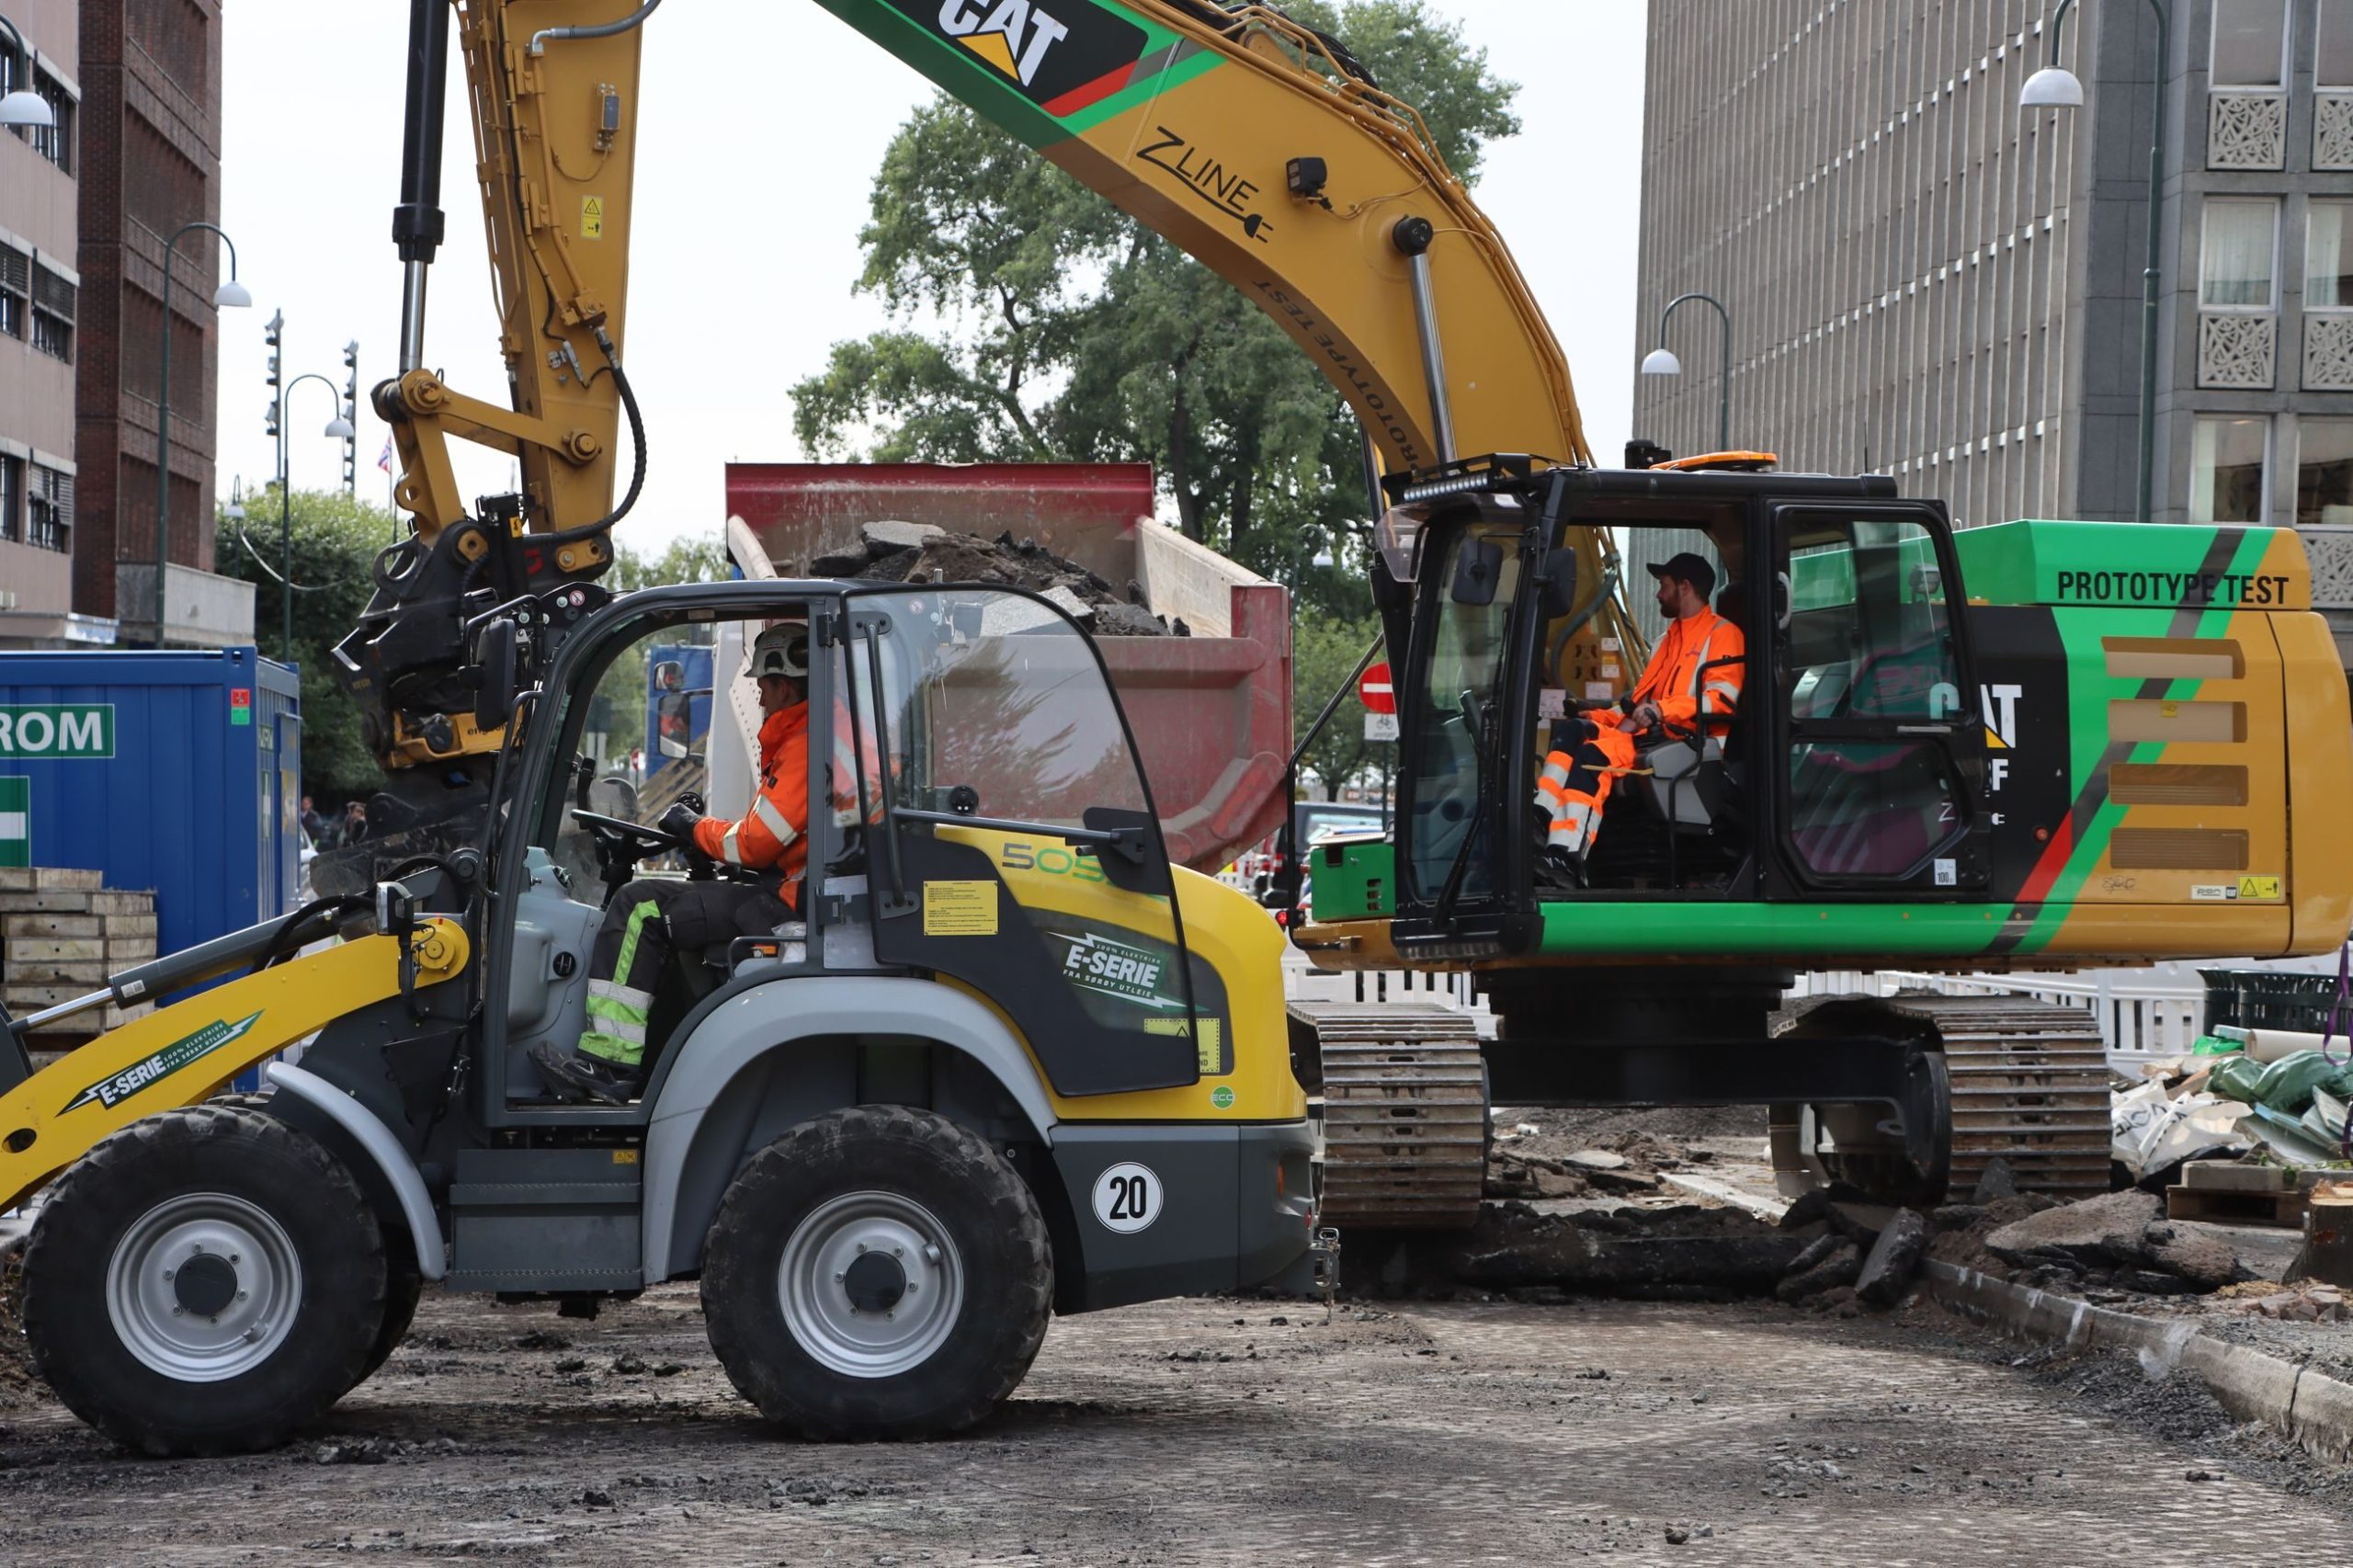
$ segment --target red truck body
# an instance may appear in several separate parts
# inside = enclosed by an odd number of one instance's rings
[[[1133,582],[1154,614],[1187,622],[1189,637],[1101,637],[1097,642],[1131,723],[1173,861],[1212,873],[1276,830],[1283,818],[1282,768],[1291,743],[1292,653],[1289,592],[1207,551],[1156,521],[1154,473],[1150,464],[735,464],[726,468],[729,549],[746,575],[788,574],[804,561],[858,550],[864,523],[889,520],[926,523],[992,539],[1007,531],[1090,569],[1119,589]]]

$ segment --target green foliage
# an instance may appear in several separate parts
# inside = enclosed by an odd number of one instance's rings
[[[1371,615],[1347,620],[1329,619],[1311,611],[1298,616],[1293,631],[1294,745],[1302,738],[1336,691],[1347,690],[1334,716],[1302,759],[1302,772],[1315,774],[1324,800],[1338,800],[1342,787],[1369,769],[1386,774],[1393,766],[1394,744],[1367,741],[1364,734],[1364,709],[1355,693],[1354,671],[1381,626]]]
[[[286,594],[280,589],[281,547],[290,541],[293,620],[292,656],[299,666],[303,730],[303,789],[325,801],[371,792],[381,785],[381,773],[362,735],[360,710],[334,675],[329,651],[356,626],[372,594],[371,567],[375,555],[408,531],[390,512],[336,490],[296,492],[284,497],[274,485],[247,502],[245,519],[216,518],[216,571],[257,585],[255,608],[256,641],[266,656],[279,657]]]
[[[1313,566],[1321,552],[1346,559],[1342,534],[1368,516],[1358,426],[1310,358],[1230,285],[972,113],[943,97],[917,111],[895,138],[874,181],[861,288],[880,294],[896,313],[931,312],[945,324],[933,336],[901,329],[835,346],[825,370],[793,388],[796,432],[804,449],[821,457],[858,460],[1149,460],[1155,464],[1177,522],[1188,535],[1295,589],[1304,602],[1340,620],[1369,612],[1361,572]],[[1341,38],[1384,89],[1418,108],[1451,167],[1472,178],[1485,142],[1519,130],[1508,106],[1517,91],[1422,0],[1296,0],[1283,8],[1300,22]]]

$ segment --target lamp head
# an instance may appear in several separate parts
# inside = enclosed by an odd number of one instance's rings
[[[239,503],[232,502],[224,509],[224,517],[232,521],[243,522],[246,517],[245,508]]]
[[[220,285],[213,297],[215,308],[248,308],[254,303],[251,294],[242,284],[233,278]]]
[[[1675,376],[1681,374],[1680,359],[1671,351],[1662,347],[1654,350],[1646,356],[1640,368],[1640,372],[1644,375]]]
[[[2075,74],[2062,67],[2049,67],[2037,72],[2027,81],[2020,94],[2019,106],[2021,109],[2081,108],[2085,102],[2084,85]]]
[[[0,127],[45,130],[54,127],[54,116],[48,104],[37,94],[28,89],[18,89],[0,97]]]
[[[349,421],[338,415],[330,421],[324,428],[324,434],[330,437],[344,439],[351,438],[355,435],[354,427]]]

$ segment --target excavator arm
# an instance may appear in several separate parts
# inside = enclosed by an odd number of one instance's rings
[[[379,830],[433,814],[435,798],[479,790],[475,759],[497,747],[498,732],[470,722],[467,612],[601,574],[611,559],[608,531],[630,509],[645,460],[645,435],[621,359],[642,40],[662,0],[412,0],[409,127],[395,235],[406,270],[400,374],[374,392],[403,461],[397,495],[415,532],[379,561],[377,597],[337,656],[395,783]],[[1503,240],[1445,163],[1414,108],[1381,91],[1343,47],[1262,5],[1226,7],[1199,0],[819,0],[826,8],[1232,283],[1282,327],[1356,412],[1383,472],[1410,474],[1465,455],[1506,452],[1591,462],[1564,358]],[[440,235],[438,107],[453,22],[465,71],[510,387],[503,407],[452,390],[421,364],[427,271]],[[453,441],[483,444],[520,460],[522,491],[466,507],[449,459]],[[1588,597],[1604,593],[1606,539],[1583,545]],[[633,479],[620,506],[611,505],[626,415]],[[1606,605],[1596,633],[1635,635]]]

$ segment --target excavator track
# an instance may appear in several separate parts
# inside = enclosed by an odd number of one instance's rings
[[[1965,1197],[1996,1157],[2007,1165],[2018,1188],[2065,1197],[2095,1196],[2109,1190],[2111,1133],[2106,1051],[2095,1017],[2086,1009],[2014,996],[1905,996],[1887,1001],[1891,1012],[1933,1025],[1943,1045],[1950,1087],[1951,1152],[1949,1191]]]
[[[1474,1020],[1461,1014],[1407,1005],[1293,1003],[1290,1011],[1295,1026],[1313,1030],[1320,1050],[1323,1092],[1322,1218],[1329,1224],[1382,1229],[1460,1229],[1476,1221],[1484,1185],[1488,1131],[1484,1073]]]

